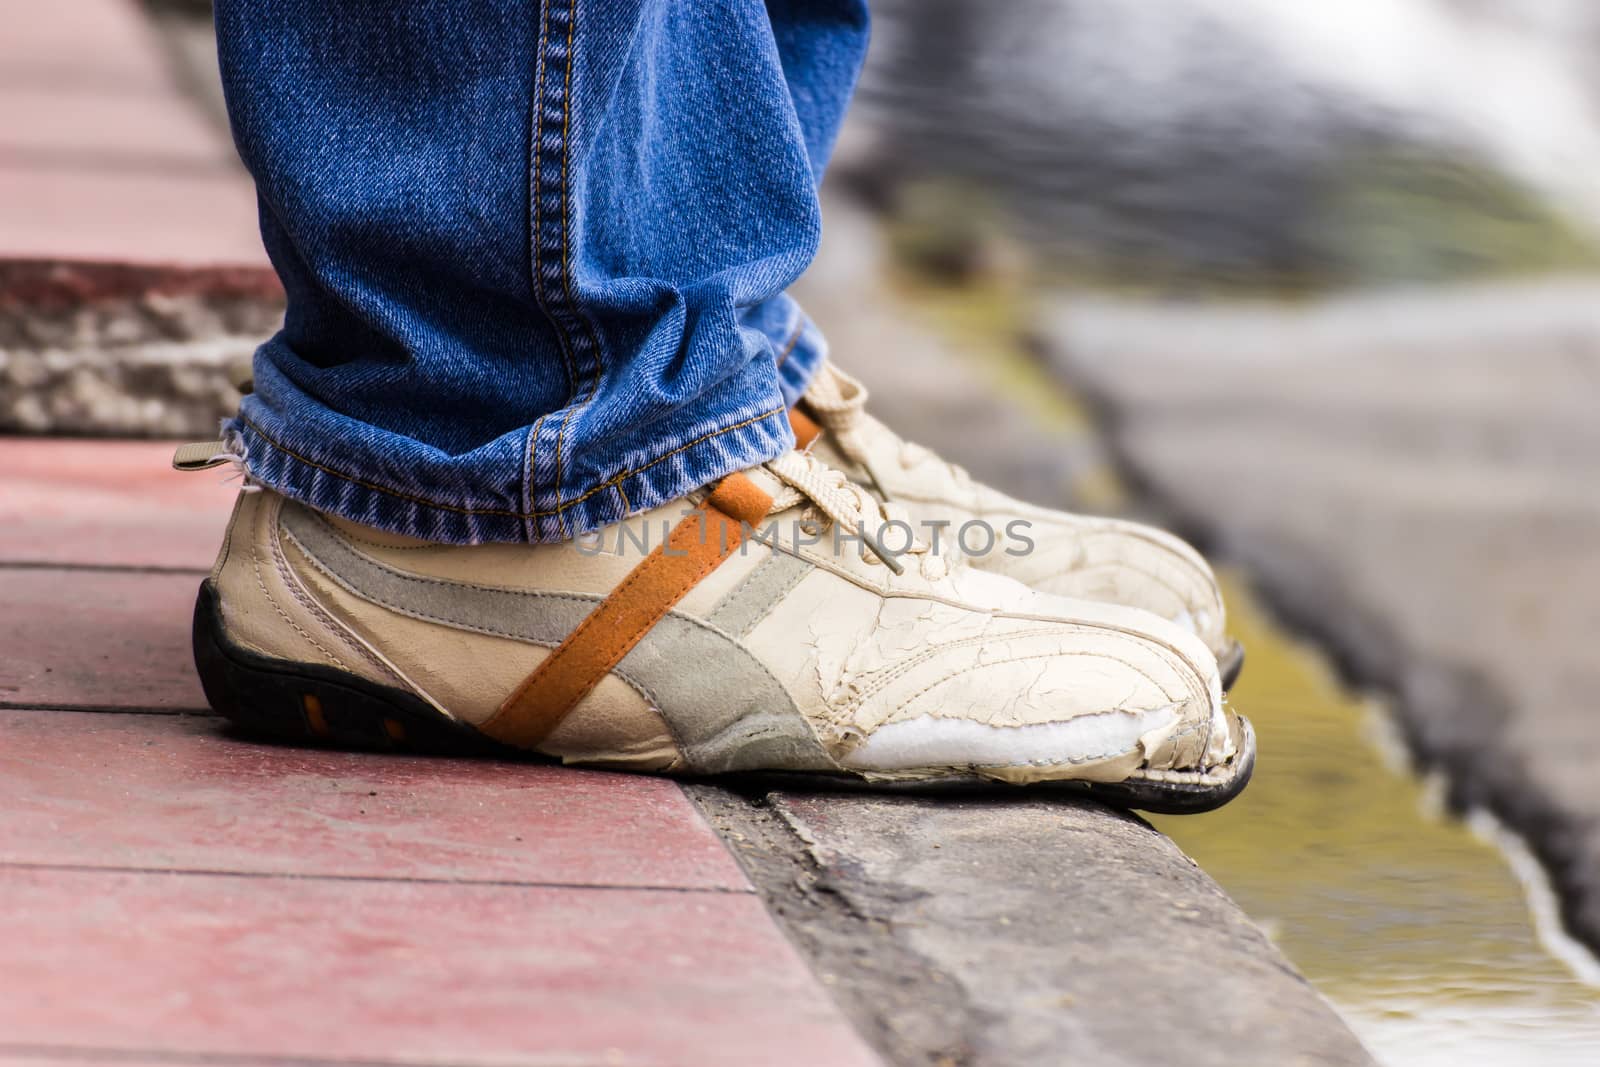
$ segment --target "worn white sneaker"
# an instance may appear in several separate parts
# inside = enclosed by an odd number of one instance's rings
[[[954,541],[966,523],[979,523],[961,541],[976,567],[1006,575],[1039,590],[1061,596],[1140,608],[1165,618],[1198,635],[1219,661],[1224,688],[1230,688],[1242,664],[1243,649],[1227,636],[1225,607],[1214,573],[1199,553],[1184,541],[1160,529],[1126,520],[1083,515],[1026,504],[974,480],[966,471],[921,446],[906,441],[865,411],[866,387],[831,364],[824,364],[791,417],[798,444],[884,498],[903,505],[917,530],[935,528]]]
[[[1203,811],[1231,799],[1247,782],[1255,754],[1250,725],[1225,708],[1214,658],[1194,634],[1141,611],[1053,597],[916,544],[897,554],[871,548],[887,511],[867,492],[810,456],[793,452],[669,506],[635,516],[590,539],[551,545],[444,546],[382,532],[316,512],[263,488],[241,494],[215,567],[201,588],[194,628],[196,660],[208,699],[219,712],[251,728],[345,744],[461,750],[515,747],[578,764],[660,773],[789,772],[887,786],[1056,782],[1116,803],[1159,811]]]

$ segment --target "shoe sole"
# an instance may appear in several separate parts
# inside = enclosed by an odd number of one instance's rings
[[[216,712],[246,732],[288,741],[334,747],[543,760],[551,758],[500,744],[465,724],[449,719],[411,692],[375,683],[330,666],[270,658],[234,643],[223,630],[216,589],[208,579],[200,585],[191,632],[195,662],[207,701]],[[1112,806],[1165,814],[1201,813],[1222,806],[1244,789],[1253,771],[1256,747],[1251,725],[1243,717],[1241,751],[1229,764],[1210,772],[1143,772],[1121,783],[1058,781],[1021,787],[1009,786],[969,773],[912,781],[868,779],[847,773],[755,772],[718,776],[717,781],[809,790],[842,788],[901,793],[1040,792],[1082,794]]]
[[[1237,640],[1230,640],[1229,648],[1218,658],[1218,663],[1221,685],[1224,692],[1231,690],[1241,674],[1245,658],[1245,649]]]

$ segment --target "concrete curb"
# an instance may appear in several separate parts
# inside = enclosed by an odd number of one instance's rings
[[[236,409],[240,396],[232,383],[249,364],[254,348],[281,323],[284,296],[275,276],[266,268],[14,260],[0,262],[0,431],[127,436],[207,436],[215,433],[219,418]]]
[[[1059,1062],[1064,1057],[1116,1067],[1165,1067],[1178,1056],[1191,1067],[1281,1067],[1288,1064],[1367,1065],[1374,1062],[1339,1017],[1211,880],[1169,840],[1139,819],[1092,804],[1008,797],[965,799],[780,792],[750,797],[702,785],[689,790],[840,1004],[879,1053],[895,1064],[1001,1064]]]

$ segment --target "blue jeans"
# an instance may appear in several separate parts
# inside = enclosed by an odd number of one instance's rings
[[[866,0],[216,0],[215,9],[224,85],[237,145],[258,186],[263,240],[289,296],[284,328],[255,354],[255,389],[226,428],[257,480],[313,507],[381,528],[447,542],[561,540],[663,502],[793,447],[785,413],[823,357],[823,339],[784,291],[812,260],[821,231],[816,190],[866,48]]]

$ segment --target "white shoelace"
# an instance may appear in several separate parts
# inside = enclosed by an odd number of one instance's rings
[[[767,463],[766,467],[783,485],[769,511],[769,515],[803,505],[811,516],[821,516],[844,532],[859,538],[870,552],[862,558],[874,557],[899,574],[905,569],[899,557],[915,556],[922,576],[934,581],[949,573],[953,562],[916,535],[908,513],[896,504],[879,501],[865,488],[849,480],[845,473],[831,467],[808,453],[790,452]],[[894,523],[911,533],[907,547],[899,552],[889,552],[880,536],[881,528]]]
[[[829,363],[823,363],[804,395],[807,406],[832,437],[833,443],[843,454],[862,467],[881,498],[887,499],[888,494],[873,466],[863,434],[868,389],[861,382]],[[964,468],[944,460],[925,447],[900,438],[887,428],[879,426],[879,432],[895,443],[898,450],[896,458],[904,470],[929,462],[939,462],[956,484],[969,485],[972,477]]]

